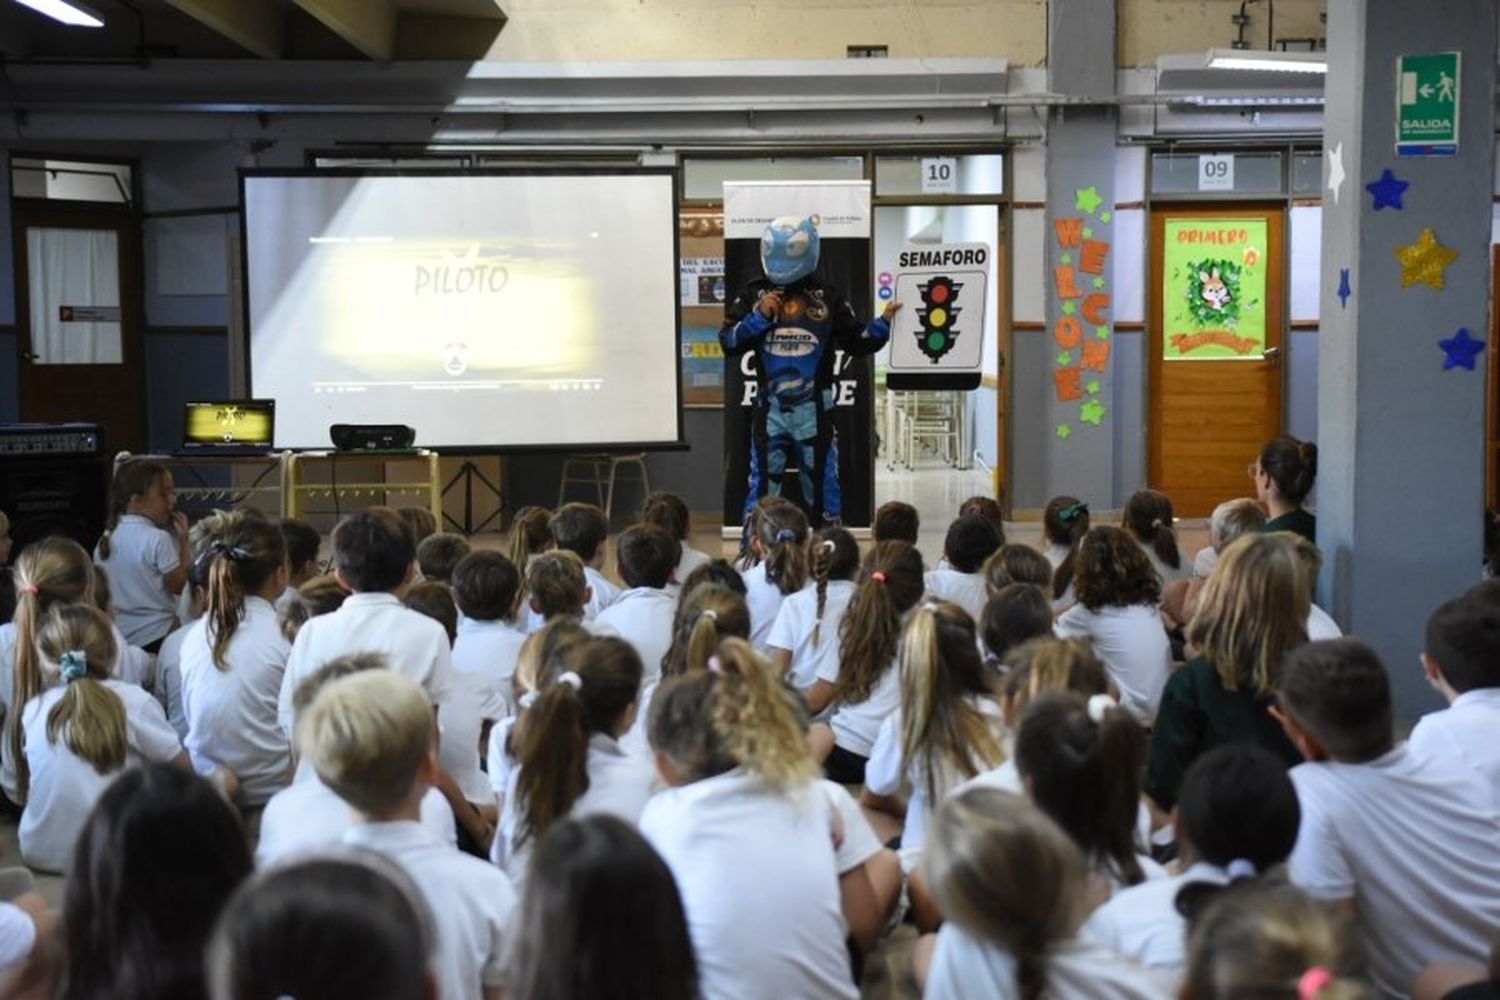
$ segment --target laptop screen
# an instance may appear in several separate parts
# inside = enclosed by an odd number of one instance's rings
[[[219,402],[190,402],[186,404],[184,424],[184,451],[240,450],[272,450],[274,437],[274,400],[242,400]]]

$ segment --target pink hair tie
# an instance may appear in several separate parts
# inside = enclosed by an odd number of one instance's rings
[[[877,570],[871,573],[870,578],[874,581],[882,583],[885,583],[887,579],[887,575],[882,571]]]
[[[709,656],[707,663],[707,668],[711,673],[718,674],[722,674],[722,663],[717,654]]]
[[[1315,966],[1304,972],[1298,981],[1298,1000],[1312,1000],[1333,982],[1335,978],[1331,970],[1324,966]]]
[[[21,588],[24,593],[34,596],[39,594],[39,588],[34,583],[27,583]]]

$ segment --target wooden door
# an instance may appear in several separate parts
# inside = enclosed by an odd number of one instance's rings
[[[1200,204],[1153,208],[1151,221],[1150,334],[1148,350],[1149,485],[1171,497],[1178,516],[1207,516],[1220,501],[1254,494],[1246,469],[1265,442],[1281,433],[1283,376],[1281,366],[1285,341],[1285,205],[1237,203],[1220,206]]]
[[[20,350],[20,413],[22,420],[45,422],[80,420],[103,424],[109,450],[142,451],[145,443],[141,255],[138,220],[131,212],[92,208],[79,209],[18,205],[14,214],[14,240],[17,265],[17,314]]]

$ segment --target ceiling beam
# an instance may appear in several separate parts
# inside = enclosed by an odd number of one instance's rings
[[[284,33],[284,16],[275,4],[258,0],[166,0],[172,7],[188,15],[259,57],[266,59],[278,59],[282,56]]]
[[[370,59],[387,62],[394,57],[397,34],[397,10],[392,0],[293,0],[296,4]]]

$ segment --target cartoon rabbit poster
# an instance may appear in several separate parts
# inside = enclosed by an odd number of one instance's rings
[[[1163,270],[1163,347],[1165,360],[1223,360],[1258,359],[1264,354],[1266,327],[1266,271],[1267,225],[1263,219],[1171,219],[1165,223]]]

